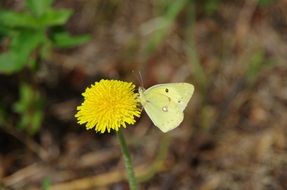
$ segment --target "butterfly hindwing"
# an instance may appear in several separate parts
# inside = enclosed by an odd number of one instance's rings
[[[167,98],[168,97],[162,97],[162,95],[160,94],[154,94],[152,95],[147,97],[147,101],[144,106],[145,111],[153,122],[155,126],[156,126],[164,132],[166,132],[173,129],[179,125],[182,122],[183,118],[183,114],[182,112],[174,102],[168,102],[168,100],[163,100]]]

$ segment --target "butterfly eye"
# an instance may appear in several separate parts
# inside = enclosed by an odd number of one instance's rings
[[[167,93],[170,91],[166,88],[165,91]]]

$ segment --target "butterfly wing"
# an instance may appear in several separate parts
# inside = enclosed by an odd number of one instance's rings
[[[166,132],[171,130],[175,128],[182,122],[183,118],[183,113],[175,103],[171,102],[168,103],[168,98],[159,94],[152,94],[147,97],[147,101],[143,106],[147,114],[153,122],[155,126],[157,126],[161,131]]]
[[[167,83],[165,84],[161,84],[155,85],[145,91],[146,94],[160,93],[167,96],[180,107],[180,108],[183,112],[192,96],[194,91],[194,87],[192,84],[186,83]]]
[[[187,104],[193,93],[194,89],[193,85],[186,83],[169,83],[165,84],[161,84],[153,86],[147,90],[139,89],[140,96],[140,100],[146,112],[155,125],[163,132],[167,132],[179,126],[182,121],[184,116],[183,111]]]

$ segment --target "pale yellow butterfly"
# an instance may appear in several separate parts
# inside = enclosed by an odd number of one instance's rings
[[[162,132],[167,132],[179,126],[183,120],[184,116],[183,112],[192,96],[194,91],[194,85],[187,83],[168,83],[162,84],[155,85],[151,87],[146,90],[139,86],[139,99],[147,114],[153,122],[155,126],[157,126]]]

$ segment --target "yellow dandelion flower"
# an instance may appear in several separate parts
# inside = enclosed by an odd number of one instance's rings
[[[118,131],[120,127],[126,128],[126,124],[135,124],[135,116],[139,117],[141,112],[138,105],[138,94],[134,93],[135,85],[132,83],[115,80],[102,80],[99,82],[97,82],[89,88],[83,93],[84,101],[81,105],[77,107],[77,112],[75,116],[77,119],[79,124],[83,124],[86,123],[86,128],[89,129],[95,128],[96,131],[103,133],[107,130],[109,133],[111,129]]]

